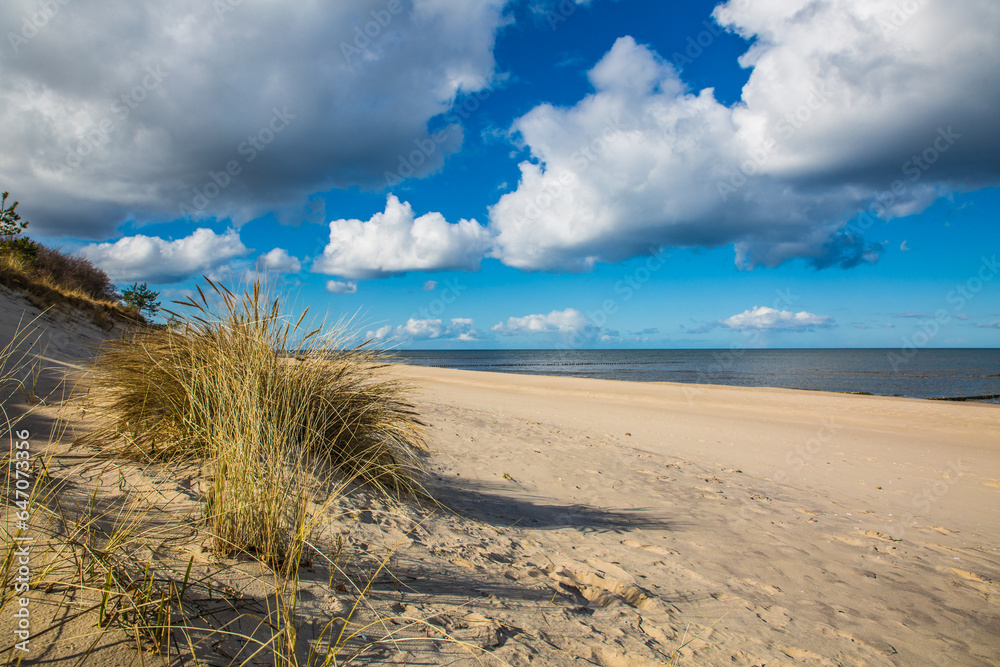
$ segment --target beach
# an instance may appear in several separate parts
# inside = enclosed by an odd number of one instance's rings
[[[495,653],[522,657],[532,647],[554,664],[573,657],[602,664],[655,664],[692,637],[698,637],[679,652],[683,664],[828,664],[832,665],[991,664],[1000,658],[1000,416],[997,406],[787,390],[589,380],[407,367],[399,372],[421,384],[418,407],[430,424],[431,463],[439,499],[483,524],[490,537],[470,546],[463,537],[440,535],[437,551],[454,549],[456,570],[475,580],[500,581],[535,603],[499,598],[494,616],[521,630]]]
[[[438,503],[391,502],[358,488],[338,498],[322,544],[343,544],[342,569],[332,576],[319,557],[298,573],[298,625],[306,644],[333,617],[346,614],[366,587],[345,654],[364,664],[607,665],[995,665],[1000,654],[1000,406],[791,390],[503,374],[394,364],[386,371],[412,384],[410,397],[426,429],[427,486]],[[139,490],[166,522],[175,521],[183,535],[151,560],[179,581],[189,558],[217,591],[236,591],[243,624],[267,607],[269,579],[260,564],[216,557],[198,524],[207,471],[196,466],[163,467],[101,462],[70,442],[88,429],[89,412],[77,399],[36,406],[24,423],[40,447],[57,416],[66,422],[49,469],[52,481],[69,480],[62,503],[83,507],[93,492],[111,510],[131,501],[128,489]],[[92,617],[67,615],[81,601],[69,602],[56,592],[32,591],[36,658],[55,665],[88,653],[88,665],[165,664],[161,656],[135,654],[135,641],[115,628],[97,632]],[[119,335],[60,312],[37,319],[46,367],[39,386],[52,390],[65,370],[78,377],[100,340]],[[212,639],[197,650],[207,664],[224,664],[240,649]],[[3,294],[5,323],[38,314],[21,296]],[[211,595],[185,604],[218,606]],[[38,545],[31,562],[43,563],[45,546]],[[62,622],[61,631],[45,633],[47,625]]]

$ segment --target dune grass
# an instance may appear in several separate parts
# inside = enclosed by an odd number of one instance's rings
[[[42,642],[84,617],[92,620],[73,626],[85,656],[106,639],[108,631],[125,632],[140,652],[196,656],[228,637],[242,648],[230,664],[254,664],[264,658],[277,665],[337,665],[352,662],[361,650],[379,640],[371,635],[385,620],[358,621],[371,582],[387,566],[388,555],[367,581],[350,584],[345,593],[355,600],[347,613],[327,618],[319,637],[308,641],[299,636],[299,566],[317,557],[318,565],[350,583],[353,579],[340,565],[340,542],[331,553],[317,539],[321,522],[332,520],[332,501],[351,484],[361,483],[396,498],[400,494],[424,495],[417,455],[425,447],[418,417],[405,401],[407,386],[386,376],[383,355],[362,345],[344,346],[344,327],[334,327],[334,335],[303,328],[305,312],[295,320],[283,317],[280,300],[269,298],[257,283],[238,296],[211,282],[209,296],[185,302],[187,315],[170,328],[138,328],[113,341],[81,381],[91,389],[72,404],[85,413],[98,413],[99,427],[84,438],[107,458],[96,478],[118,475],[122,457],[153,478],[170,474],[170,463],[199,460],[211,472],[203,508],[208,532],[219,556],[248,556],[273,568],[273,585],[260,578],[267,612],[255,622],[254,611],[241,611],[239,597],[218,588],[219,567],[237,567],[239,560],[213,560],[212,575],[174,548],[189,534],[192,517],[174,515],[148,491],[98,481],[89,498],[66,503],[66,482],[47,476],[67,424],[59,419],[49,434],[48,444],[34,454],[29,527],[10,533],[6,522],[0,551],[1,612],[15,600],[16,536],[32,534],[38,559],[33,557],[29,589],[72,612],[34,637]],[[30,326],[3,349],[1,383],[8,394],[21,394],[29,411],[45,404],[29,399],[35,392],[30,362],[17,350],[31,333]],[[248,630],[211,628],[199,620],[205,607],[229,606]],[[15,664],[22,656],[0,641],[0,652]],[[12,429],[23,415],[4,415]],[[372,639],[359,648],[358,637],[364,633]]]
[[[188,298],[174,326],[130,332],[94,360],[92,385],[105,421],[84,440],[111,455],[144,461],[172,461],[194,457],[210,462],[213,476],[206,502],[206,517],[221,554],[253,553],[278,566],[298,550],[294,536],[301,534],[309,500],[330,470],[390,494],[422,494],[417,453],[425,448],[420,421],[405,400],[406,385],[385,376],[384,356],[364,345],[343,346],[347,336],[342,325],[331,333],[303,328],[306,311],[294,321],[283,316],[280,298],[271,298],[258,281],[238,295],[208,280],[209,297],[199,288],[199,299]]]

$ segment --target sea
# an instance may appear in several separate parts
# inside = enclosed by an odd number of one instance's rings
[[[756,387],[770,387],[909,397],[940,400],[1000,403],[1000,349],[835,349],[579,350],[410,350],[393,352],[396,361],[416,365],[466,370],[648,382],[674,382]]]

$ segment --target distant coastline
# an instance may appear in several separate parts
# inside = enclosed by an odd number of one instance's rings
[[[1000,348],[923,349],[901,361],[896,348],[837,349],[745,349],[663,350],[641,349],[619,350],[399,350],[391,352],[396,361],[412,365],[506,373],[576,377],[643,382],[669,382],[754,387],[769,387],[942,400],[1000,403]]]

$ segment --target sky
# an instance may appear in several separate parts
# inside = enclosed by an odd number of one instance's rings
[[[274,0],[6,0],[0,11],[0,187],[18,201],[32,239],[88,257],[121,286],[145,281],[168,303],[190,294],[207,277],[234,286],[265,280],[293,307],[338,320],[382,346],[415,349],[833,347],[996,347],[1000,336],[1000,188],[1000,4],[992,0],[752,0],[665,2],[661,0],[349,0],[291,3]]]

